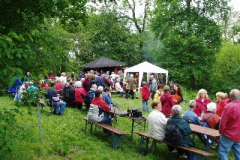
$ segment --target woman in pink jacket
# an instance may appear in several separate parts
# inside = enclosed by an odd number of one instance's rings
[[[208,97],[207,91],[204,89],[200,89],[196,98],[196,100],[195,98],[197,104],[196,105],[196,109],[195,107],[194,111],[200,118],[201,114],[202,114],[206,112],[207,110],[207,103],[208,105],[211,101]]]
[[[216,94],[217,102],[216,100],[217,109],[216,113],[220,118],[222,114],[222,112],[224,108],[228,103],[228,100],[225,100],[225,93],[221,92],[217,92]]]
[[[169,86],[165,86],[163,89],[164,92],[160,99],[160,100],[162,104],[162,112],[167,118],[171,116],[172,114],[172,107],[175,103],[174,104],[173,96],[169,93],[170,89]]]

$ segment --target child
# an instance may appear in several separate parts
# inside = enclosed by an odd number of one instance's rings
[[[141,90],[142,92],[142,103],[143,111],[145,111],[150,112],[150,108],[148,100],[149,100],[150,96],[150,91],[149,87],[148,87],[146,82],[144,80],[142,83],[142,87],[143,86]]]

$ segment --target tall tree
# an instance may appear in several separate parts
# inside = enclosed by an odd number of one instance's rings
[[[86,6],[87,0],[70,0],[72,1],[64,0],[32,0],[28,1],[16,0],[4,0],[0,2],[0,68],[1,66],[0,74],[2,75],[0,78],[0,84],[5,84],[2,86],[7,86],[6,84],[11,79],[14,74],[22,74],[27,71],[34,70],[35,74],[38,75],[42,74],[42,68],[46,69],[53,64],[65,70],[68,64],[68,63],[63,64],[65,58],[69,57],[68,53],[72,45],[69,45],[69,34],[66,32],[75,32],[76,26],[86,22],[87,17],[86,10]],[[54,28],[55,22],[46,25],[46,21],[52,18],[56,19],[59,24],[61,22],[62,26],[59,25]],[[49,57],[52,57],[57,54],[57,61]],[[105,4],[109,1],[115,1],[113,0],[104,0]],[[73,40],[71,43],[74,44]]]
[[[231,40],[232,42],[236,42],[240,43],[240,12],[236,11],[230,11],[228,15],[221,20],[223,21],[220,21],[220,23],[222,26],[223,34],[224,38],[228,41]]]
[[[83,60],[85,64],[86,63],[102,56],[108,57],[117,60],[122,61],[129,65],[136,64],[142,60],[142,55],[140,51],[139,42],[141,39],[137,34],[131,33],[130,29],[126,25],[127,21],[119,16],[117,12],[113,9],[107,9],[109,10],[104,9],[99,11],[101,12],[97,14],[93,13],[89,15],[89,21],[87,25],[81,30],[79,35],[76,46],[78,47],[76,57]]]
[[[212,90],[216,92],[214,92],[215,94],[218,91],[223,91],[227,93],[233,88],[235,88],[239,87],[240,81],[238,77],[240,73],[240,44],[234,44],[231,42],[225,42],[219,53],[216,54],[216,62],[214,65],[214,69],[212,75],[211,81],[212,85]]]
[[[214,20],[218,18],[226,15],[228,11],[227,0],[163,0],[157,0],[157,6],[154,17],[152,20],[152,27],[156,34],[162,40],[165,47],[165,52],[161,56],[160,62],[170,71],[171,77],[181,84],[189,85],[190,81],[190,87],[194,88],[197,86],[202,87],[206,86],[211,72],[212,66],[215,61],[215,54],[221,45],[221,33],[220,28]]]

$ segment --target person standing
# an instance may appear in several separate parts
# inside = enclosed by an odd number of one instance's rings
[[[136,84],[137,84],[134,78],[133,79],[133,74],[130,74],[130,78],[129,78],[125,81],[127,82],[126,93],[126,99],[128,99],[128,95],[129,93],[132,97],[133,100],[134,98],[134,91],[132,91],[136,89]]]
[[[180,85],[176,84],[174,84],[174,88],[173,93],[171,93],[173,97],[175,105],[180,104],[183,100],[182,91]]]
[[[225,99],[226,95],[225,97],[225,93],[221,92],[217,92],[216,94],[217,102],[216,100],[217,109],[216,113],[220,118],[223,110],[223,109],[227,104],[228,103]]]
[[[166,117],[170,117],[172,113],[172,107],[174,104],[173,96],[169,93],[170,89],[169,86],[166,86],[162,89],[164,90],[164,94],[161,96],[160,100],[162,104],[162,112]]]
[[[194,111],[199,117],[203,115],[207,110],[207,103],[208,105],[211,101],[208,97],[207,91],[204,89],[200,89],[198,92],[198,94],[196,98],[196,101],[197,105],[195,109],[194,110]]]
[[[160,100],[160,98],[163,93],[163,85],[162,84],[158,84],[158,89],[155,94],[154,96],[154,100]]]
[[[156,92],[158,87],[157,82],[154,75],[150,75],[150,79],[149,86],[151,94],[151,99],[153,100],[155,92]]]
[[[174,90],[174,81],[170,81],[169,84],[170,90],[170,94],[172,94]]]
[[[240,128],[239,130],[240,122],[240,91],[236,89],[232,89],[234,90],[231,90],[230,95],[231,102],[224,107],[221,117],[220,126],[219,131],[221,135],[220,134],[219,150],[218,148],[219,158],[221,160],[227,160],[230,149],[233,149],[233,152],[236,160],[240,160]]]
[[[141,90],[142,94],[142,105],[143,111],[148,112],[150,112],[149,100],[150,96],[150,89],[148,87],[146,82],[144,81],[143,80],[142,86],[143,86]]]

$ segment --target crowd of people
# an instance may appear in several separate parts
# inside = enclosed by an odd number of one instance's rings
[[[155,138],[167,141],[168,142],[171,137],[167,133],[166,127],[173,124],[177,126],[181,132],[183,136],[183,141],[180,145],[188,147],[195,147],[194,141],[190,138],[190,134],[192,134],[189,124],[190,123],[214,129],[219,130],[220,137],[211,137],[209,141],[210,142],[206,142],[207,139],[205,135],[196,133],[201,141],[206,145],[206,143],[210,143],[213,148],[218,147],[218,151],[220,160],[227,160],[229,152],[232,149],[234,153],[235,159],[240,159],[240,137],[239,139],[240,131],[238,127],[240,124],[240,91],[236,89],[231,90],[229,99],[226,93],[221,92],[217,92],[216,95],[217,100],[216,103],[211,101],[208,96],[206,90],[200,89],[195,100],[189,100],[189,108],[181,117],[182,108],[180,104],[175,104],[181,102],[180,100],[174,102],[174,95],[171,95],[170,87],[166,86],[163,89],[164,92],[161,97],[156,100],[152,101],[152,111],[149,115],[147,119],[149,128],[149,132],[152,137]],[[183,158],[187,158],[190,160],[196,159],[196,155],[178,148],[177,150],[179,157]],[[165,98],[160,98],[165,95],[163,94],[167,94],[168,102],[166,102],[169,106],[164,106],[165,102]],[[174,152],[176,148],[168,146],[170,152]],[[164,107],[168,112],[164,111]],[[178,88],[174,87],[175,91]]]
[[[182,110],[181,103],[183,100],[182,87],[171,80],[169,86],[164,84],[161,80],[156,79],[155,75],[150,75],[148,82],[143,80],[142,84],[138,84],[138,74],[128,74],[125,79],[122,71],[121,70],[116,74],[110,71],[102,72],[92,70],[85,73],[80,73],[76,78],[73,71],[68,78],[64,72],[57,74],[57,77],[51,70],[47,78],[36,83],[31,77],[30,71],[24,77],[24,83],[17,89],[14,100],[20,100],[24,98],[23,93],[30,90],[35,91],[40,91],[45,88],[47,92],[46,97],[49,99],[50,105],[54,107],[53,114],[60,115],[64,114],[66,105],[82,109],[84,103],[88,111],[88,117],[90,121],[104,123],[111,125],[111,117],[108,113],[113,105],[113,100],[111,94],[111,90],[115,89],[119,93],[119,97],[123,98],[124,94],[126,99],[131,98],[131,99],[138,98],[136,93],[137,93],[139,87],[142,97],[142,110],[150,113],[147,119],[149,128],[150,135],[155,138],[162,139],[167,139],[165,132],[167,125],[175,123],[180,128],[181,132],[184,136],[183,146],[195,146],[194,141],[190,138],[191,130],[188,123],[190,123],[207,127],[219,130],[221,137],[214,137],[211,139],[212,147],[217,147],[212,144],[218,144],[220,159],[226,159],[231,148],[233,149],[236,159],[240,159],[240,140],[238,136],[240,132],[238,128],[240,117],[240,90],[231,90],[229,99],[227,94],[222,92],[217,92],[216,95],[217,102],[211,102],[205,89],[200,89],[195,99],[189,101],[189,109],[182,115]],[[188,159],[195,159],[192,153],[177,149],[180,157],[188,157]],[[203,143],[206,143],[203,135],[199,134],[198,136]],[[152,111],[150,112],[149,99],[152,99]],[[168,146],[170,152],[174,151],[174,147]],[[108,130],[104,130],[105,133],[111,134]]]

